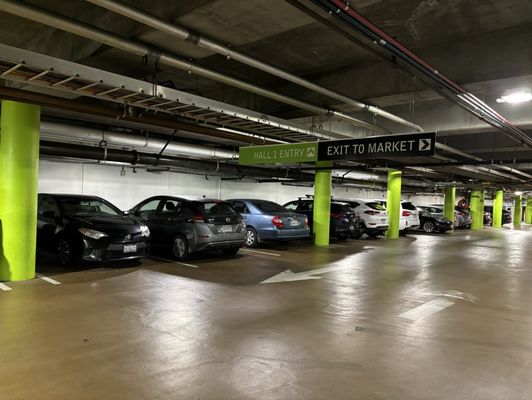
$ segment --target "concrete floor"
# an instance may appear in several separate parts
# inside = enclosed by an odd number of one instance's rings
[[[123,265],[65,272],[44,264],[39,270],[62,284],[54,285],[42,279],[8,284],[12,291],[0,291],[0,400],[117,399],[437,399],[531,399],[532,384],[532,229],[517,231],[487,229],[479,233],[463,231],[444,235],[413,234],[395,241],[373,240],[347,241],[325,249],[299,243],[246,251],[231,259],[196,257],[184,264],[148,259],[136,265]]]

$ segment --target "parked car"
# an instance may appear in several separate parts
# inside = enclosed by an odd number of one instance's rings
[[[442,213],[430,213],[435,207],[429,207],[417,206],[420,222],[420,229],[427,233],[440,232],[442,233],[447,231],[453,229],[453,221],[448,220],[447,218],[443,217]]]
[[[334,198],[336,200],[348,204],[354,212],[356,216],[360,218],[362,231],[369,236],[374,237],[385,233],[388,228],[388,216],[385,207],[380,202],[364,199],[356,199]]]
[[[502,214],[502,224],[512,223],[512,219],[511,212],[505,209],[503,209]],[[485,212],[488,212],[492,218],[493,220],[493,206],[485,206],[484,208]]]
[[[454,228],[466,229],[470,228],[472,224],[472,220],[471,215],[468,209],[461,207],[456,206],[454,213]],[[443,216],[444,209],[444,205],[440,204],[433,204],[428,206],[434,210],[430,211],[433,214],[439,214]]]
[[[143,223],[135,221],[109,202],[99,197],[82,195],[38,194],[37,248],[57,255],[59,263],[64,266],[80,261],[100,262],[110,260],[134,259],[144,257],[146,250],[146,243],[150,235],[150,230]]]
[[[417,209],[411,202],[405,201],[400,201],[400,210],[399,231],[404,233],[409,229],[418,229],[420,226],[420,221]],[[374,200],[381,204],[385,209],[387,206],[387,200]]]
[[[246,225],[246,246],[251,247],[257,247],[261,242],[270,240],[281,241],[287,241],[309,237],[310,233],[310,229],[307,216],[303,214],[299,214],[288,210],[279,204],[271,201],[255,199],[229,199],[227,201],[235,211],[241,214]]]
[[[226,255],[235,255],[245,243],[245,226],[242,216],[232,209],[230,204],[221,200],[205,199],[195,201],[173,196],[156,196],[144,200],[129,211],[131,216],[149,227],[151,234],[151,245],[155,247],[171,249],[173,256],[180,261],[186,259],[190,254],[206,250],[220,250]]]
[[[459,218],[459,228],[463,228],[467,229],[471,228],[472,222],[472,218],[470,210],[468,208],[460,207],[456,206],[455,209]]]
[[[330,211],[330,236],[335,237],[340,240],[345,240],[351,235],[355,238],[362,236],[362,230],[354,213],[346,203],[332,201]],[[313,216],[313,210],[314,202],[313,198],[310,197],[306,198],[301,198],[284,204],[284,207],[291,211],[303,214],[307,216],[312,234]]]

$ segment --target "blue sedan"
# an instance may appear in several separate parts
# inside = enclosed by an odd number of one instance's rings
[[[249,247],[257,247],[261,241],[285,241],[309,237],[310,231],[306,215],[295,213],[272,201],[253,199],[231,199],[227,200],[232,206],[232,208],[243,216],[246,226],[246,239],[245,244]]]

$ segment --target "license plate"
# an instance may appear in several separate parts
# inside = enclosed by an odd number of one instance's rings
[[[292,220],[290,223],[291,226],[299,226],[299,222],[296,220]]]
[[[230,225],[223,225],[220,227],[220,231],[224,233],[232,232],[232,226]]]
[[[123,252],[126,253],[136,253],[137,251],[137,244],[126,244],[125,246],[124,244]]]
[[[381,219],[381,223],[387,223],[387,219]]]

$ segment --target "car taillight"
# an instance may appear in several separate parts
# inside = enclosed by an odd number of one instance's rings
[[[309,218],[305,218],[304,221],[304,227],[307,228],[309,226],[308,219]]]
[[[457,212],[458,217],[459,216],[463,216],[465,214],[461,212]]]
[[[272,224],[277,228],[284,228],[284,224],[281,217],[280,216],[276,216],[272,218]]]
[[[366,214],[371,215],[376,215],[380,213],[377,211],[368,210],[363,212]]]
[[[409,211],[403,211],[402,214],[403,217],[409,217],[411,214],[411,212]]]
[[[347,217],[345,214],[337,212],[331,212],[330,214],[332,218],[339,220],[344,219],[348,218]]]
[[[205,220],[203,216],[201,214],[197,213],[192,217],[193,221],[198,222],[205,222]]]

